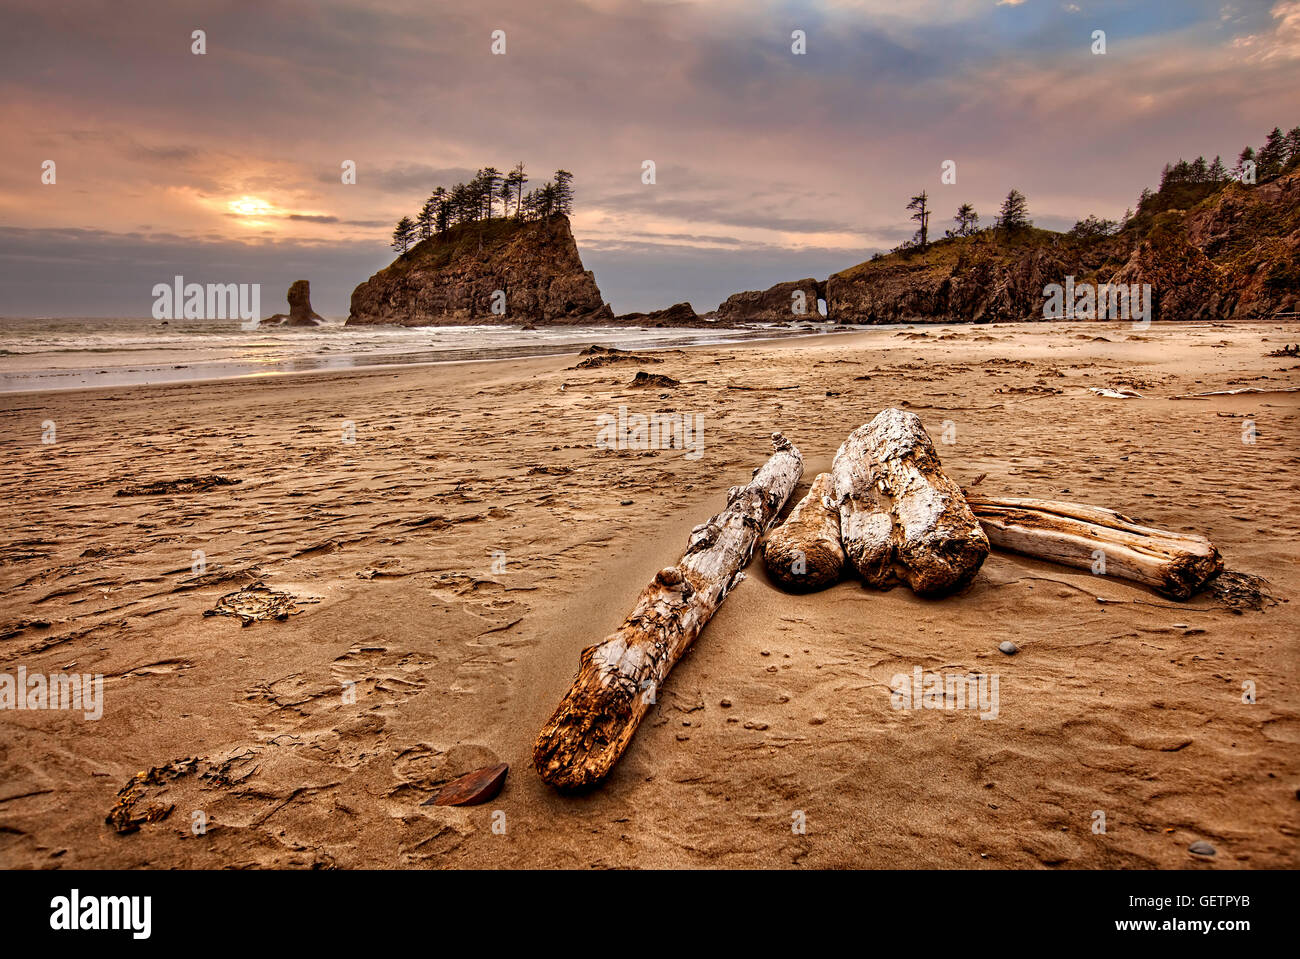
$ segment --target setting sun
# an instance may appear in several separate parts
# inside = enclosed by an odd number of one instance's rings
[[[228,203],[229,210],[233,213],[242,216],[262,216],[272,213],[275,209],[267,202],[257,197],[245,195]]]

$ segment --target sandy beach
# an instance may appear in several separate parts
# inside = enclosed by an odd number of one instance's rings
[[[127,388],[0,395],[4,517],[0,535],[0,672],[102,674],[103,718],[72,711],[0,710],[0,867],[470,868],[529,867],[1271,868],[1300,866],[1300,605],[1300,445],[1300,359],[1265,355],[1300,338],[1300,324],[1033,324],[922,327],[642,353],[663,362],[576,369],[577,355]],[[626,754],[602,788],[573,797],[547,788],[530,765],[534,737],[572,681],[580,650],[615,629],[656,570],[679,559],[688,534],[768,457],[770,432],[781,429],[807,461],[797,499],[850,431],[890,405],[918,413],[954,479],[989,493],[1062,499],[1112,508],[1152,525],[1209,535],[1231,569],[1267,577],[1277,604],[1236,614],[1205,594],[1182,604],[1122,581],[995,551],[969,589],[941,601],[867,589],[850,577],[824,593],[788,595],[768,582],[760,557],[674,672]],[[998,674],[999,714],[891,709],[890,677],[916,669]],[[701,415],[700,451],[599,449],[597,419],[620,410]],[[425,806],[444,781],[495,761],[511,766],[503,792],[485,806]],[[288,616],[250,621],[209,612],[240,589],[246,604],[279,592]],[[234,482],[156,492],[145,485],[214,475]],[[630,388],[639,369],[681,380],[678,387]],[[1245,387],[1266,391],[1179,401],[1175,395]],[[1105,399],[1088,387],[1128,387],[1143,398]],[[1197,839],[1216,847],[1213,859],[1188,854]]]

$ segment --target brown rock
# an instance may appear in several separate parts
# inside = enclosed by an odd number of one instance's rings
[[[793,322],[822,319],[818,309],[818,299],[825,299],[825,284],[809,277],[802,280],[780,283],[764,291],[749,291],[734,294],[718,307],[716,314],[719,321],[730,322]]]
[[[664,362],[662,358],[625,351],[615,348],[608,348],[595,345],[591,345],[579,353],[583,358],[573,369],[585,369],[596,368],[614,364],[655,364]]]
[[[409,326],[476,324],[558,323],[575,324],[613,321],[613,311],[604,303],[592,273],[584,270],[567,216],[556,215],[543,220],[523,221],[501,218],[462,225],[421,242],[353,291],[348,325],[385,323]],[[493,311],[494,304],[503,304],[505,313]]]
[[[645,388],[649,387],[670,388],[680,385],[680,381],[668,376],[660,374],[652,374],[643,370],[638,371],[630,385],[634,388]]]
[[[309,281],[297,279],[289,288],[287,295],[290,310],[288,314],[276,314],[263,322],[268,324],[277,322],[284,326],[317,326],[324,322],[324,318],[315,313],[311,306]]]
[[[632,313],[620,315],[616,318],[618,322],[623,323],[650,326],[701,325],[701,319],[689,302],[682,302],[661,310],[644,313]]]

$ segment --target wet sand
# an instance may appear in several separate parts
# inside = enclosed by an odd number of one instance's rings
[[[937,602],[845,581],[822,593],[792,597],[771,586],[758,559],[668,681],[621,763],[601,789],[575,797],[552,792],[530,768],[532,740],[573,679],[580,650],[615,628],[656,570],[679,559],[688,533],[768,456],[770,431],[782,429],[807,460],[799,497],[848,432],[891,404],[915,410],[937,441],[950,420],[956,440],[938,449],[953,478],[987,493],[1066,499],[1117,509],[1147,523],[1209,535],[1232,569],[1265,576],[1284,601],[1300,589],[1297,496],[1300,360],[1263,354],[1300,339],[1299,326],[1023,324],[893,330],[660,352],[661,363],[576,369],[574,356],[177,385],[0,395],[4,517],[0,535],[0,672],[103,674],[104,715],[93,722],[72,711],[0,711],[0,865],[11,867],[934,867],[1255,868],[1299,865],[1300,713],[1296,602],[1236,615],[1205,595],[1181,604],[1121,581],[995,552],[966,592]],[[999,675],[999,713],[891,709],[890,678],[914,669]],[[597,449],[597,417],[619,409],[703,414],[703,452]],[[511,764],[503,792],[486,806],[423,806],[448,778],[498,760]],[[285,619],[208,615],[225,596],[258,583],[293,600]],[[215,475],[239,482],[147,495],[144,484]],[[638,369],[682,380],[677,388],[629,389]],[[1269,392],[1189,401],[1172,395],[1247,386]],[[1087,392],[1089,386],[1135,388],[1144,399],[1112,400]],[[104,821],[114,807],[139,827],[121,834]],[[249,591],[224,604],[252,611],[267,592]],[[1217,848],[1213,859],[1187,852],[1197,839]],[[40,443],[44,421],[54,421],[55,443]],[[1022,648],[1013,658],[996,650],[1008,638]]]

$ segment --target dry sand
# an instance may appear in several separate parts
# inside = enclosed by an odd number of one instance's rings
[[[1269,577],[1279,598],[1300,590],[1297,438],[1300,361],[1263,354],[1300,337],[1292,327],[1161,325],[1138,335],[1125,326],[1032,324],[874,332],[663,353],[662,364],[574,370],[572,357],[126,389],[0,396],[4,516],[0,537],[0,671],[102,673],[106,706],[98,722],[67,712],[0,711],[0,866],[55,867],[1274,867],[1297,866],[1300,700],[1297,690],[1297,602],[1235,616],[1205,595],[1179,605],[1132,584],[995,553],[966,592],[937,602],[845,582],[823,593],[791,597],[772,587],[759,559],[670,678],[623,760],[602,788],[574,798],[546,788],[530,766],[532,740],[575,674],[579,651],[617,626],[652,573],[680,557],[687,534],[768,456],[770,430],[780,428],[806,455],[798,498],[848,432],[891,404],[914,409],[937,440],[950,419],[957,441],[938,448],[951,475],[988,493],[1063,498],[1114,508],[1153,524],[1210,535],[1232,568]],[[1000,712],[891,710],[890,677],[914,669],[998,673]],[[703,413],[705,452],[597,450],[595,418],[618,409]],[[422,806],[449,777],[498,760],[511,764],[504,791],[484,807]],[[225,595],[257,581],[294,597],[296,612],[281,621],[203,615]],[[239,484],[162,495],[114,496],[125,487],[213,473]],[[163,767],[128,795],[128,815],[156,818],[122,835],[104,821],[135,773]],[[1174,402],[1171,394],[1247,386],[1280,392]],[[682,379],[677,389],[628,389],[637,368]],[[1132,386],[1147,399],[1105,400],[1088,386]],[[1213,860],[1190,856],[1187,845],[1204,838],[1219,850]],[[44,420],[56,421],[57,443],[39,442]],[[1244,420],[1257,421],[1257,442],[1242,443]],[[206,573],[193,575],[192,551],[205,551]],[[1258,703],[1243,704],[1243,682],[1256,683]],[[1013,658],[996,651],[1005,638],[1023,647]],[[341,442],[346,420],[355,421],[356,444]]]

